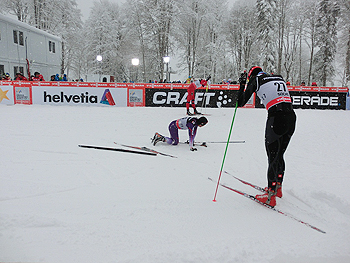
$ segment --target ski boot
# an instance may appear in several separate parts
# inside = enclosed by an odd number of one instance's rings
[[[191,113],[189,109],[187,111],[187,115],[191,116],[195,114],[193,114]]]
[[[165,142],[165,137],[160,134],[156,132],[151,142],[152,142],[154,146],[160,141]]]
[[[274,207],[276,204],[276,192],[274,191],[270,188],[268,188],[267,192],[263,194],[259,195],[256,195],[255,198],[259,201],[272,207]]]
[[[278,198],[282,198],[283,194],[282,193],[282,186],[280,182],[278,182],[276,186],[276,191],[275,189],[276,195]],[[270,188],[266,187],[264,188],[265,192],[268,192],[268,189]]]
[[[282,193],[282,186],[280,182],[277,182],[276,189],[276,196],[280,198],[282,198],[283,194]]]
[[[194,110],[194,114],[200,115],[202,113],[198,112],[195,108]]]

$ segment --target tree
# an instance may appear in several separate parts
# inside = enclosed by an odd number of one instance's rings
[[[200,48],[200,38],[203,33],[203,23],[205,15],[204,2],[203,0],[191,0],[187,1],[183,0],[180,0],[178,6],[177,19],[177,23],[176,23],[178,30],[176,34],[176,38],[178,46],[181,51],[182,55],[180,59],[186,64],[189,76],[193,76],[195,73],[195,69],[197,61],[197,52]]]
[[[12,14],[16,16],[19,21],[26,22],[28,14],[29,8],[29,1],[27,0],[4,0],[4,4],[5,10],[8,10],[10,14]]]
[[[350,2],[347,0],[339,0],[338,2],[340,6],[341,10],[340,20],[339,27],[339,33],[340,33],[338,50],[339,56],[339,60],[341,63],[342,67],[344,67],[344,70],[340,71],[341,80],[342,86],[347,86],[350,81]]]
[[[327,82],[334,76],[335,70],[333,64],[334,59],[336,51],[337,35],[337,22],[340,11],[339,4],[331,0],[320,0],[318,4],[318,13],[316,25],[316,44],[319,49],[315,55],[314,61],[315,65],[314,77],[320,82],[322,86],[326,86]]]
[[[259,59],[262,64],[263,68],[268,72],[276,72],[276,44],[274,41],[275,32],[274,28],[276,23],[276,19],[275,15],[277,6],[277,0],[257,0],[256,8],[258,17],[257,18],[257,26],[259,31],[258,40],[262,43],[262,47],[260,59]]]

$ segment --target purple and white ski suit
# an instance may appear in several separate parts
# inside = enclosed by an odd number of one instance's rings
[[[179,143],[179,139],[178,130],[180,129],[184,130],[188,129],[189,137],[189,143],[190,147],[193,147],[194,143],[194,138],[195,138],[198,126],[197,123],[197,118],[193,117],[183,117],[183,118],[172,121],[169,125],[170,139],[169,137],[165,137],[167,143],[169,144],[176,145]]]

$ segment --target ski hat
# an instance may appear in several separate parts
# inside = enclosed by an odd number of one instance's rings
[[[207,118],[203,116],[198,119],[197,120],[196,124],[199,126],[203,126],[207,124],[208,122]]]
[[[200,81],[200,83],[203,87],[207,85],[207,81],[203,79]]]
[[[256,76],[259,72],[263,71],[261,67],[257,66],[253,66],[249,71],[248,76],[247,75],[248,81],[251,77],[252,76]]]

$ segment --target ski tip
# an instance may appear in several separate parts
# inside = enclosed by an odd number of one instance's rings
[[[211,200],[214,202],[217,202],[216,199]]]

